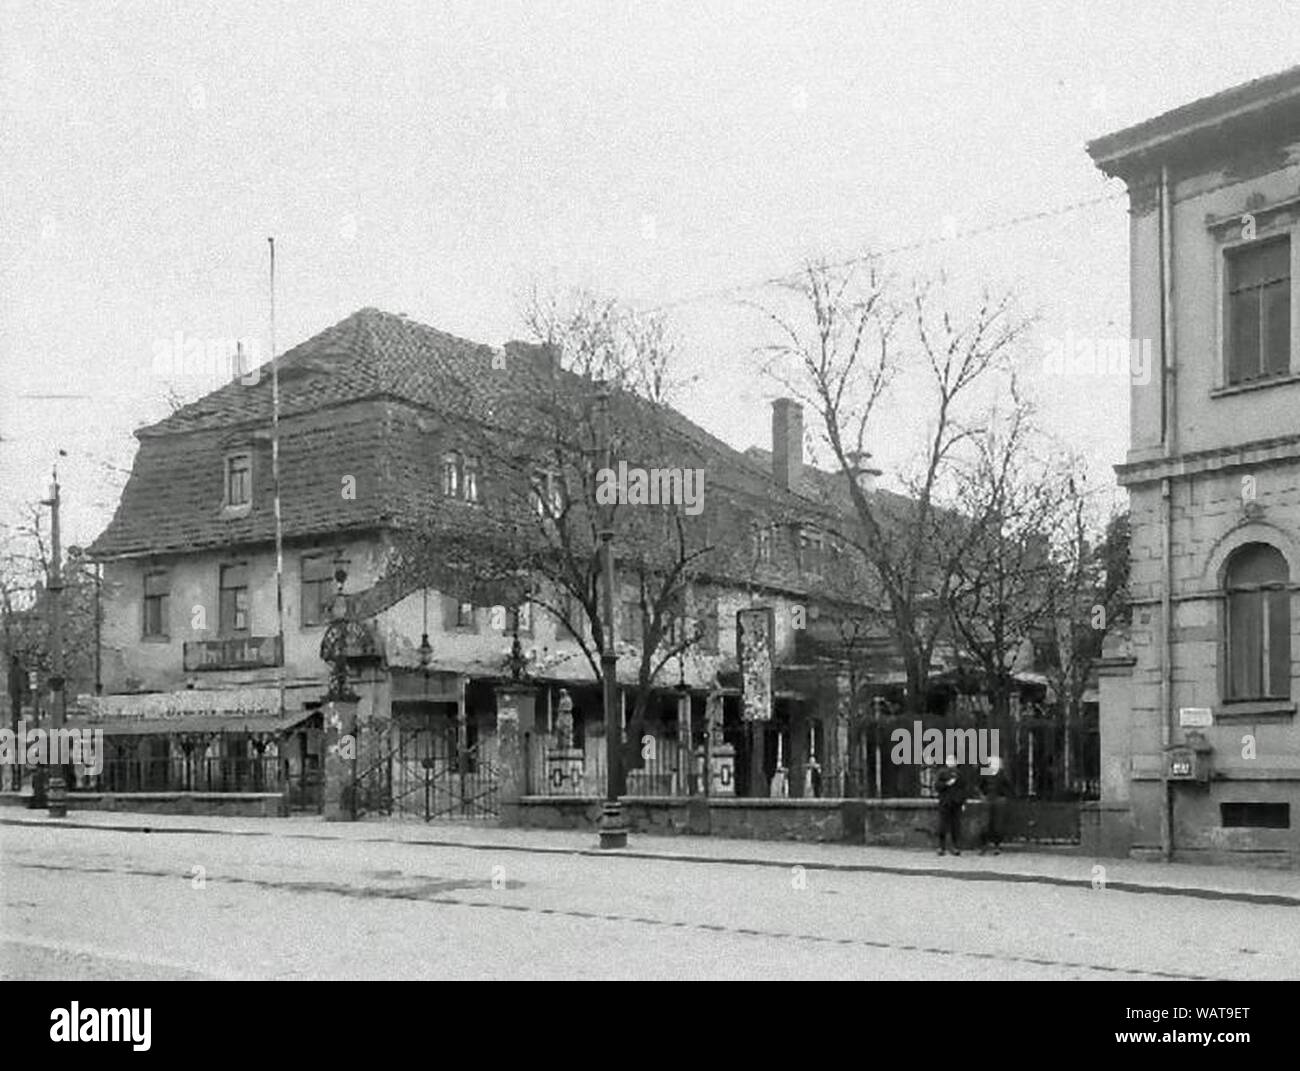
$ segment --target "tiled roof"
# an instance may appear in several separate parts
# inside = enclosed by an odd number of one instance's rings
[[[541,348],[512,343],[503,352],[367,307],[284,353],[277,361],[281,399],[281,498],[285,539],[338,531],[417,526],[441,507],[436,447],[422,413],[431,410],[439,419],[513,428],[527,425],[541,391],[591,392],[592,383],[547,367]],[[234,381],[138,432],[140,447],[113,521],[89,549],[95,557],[170,553],[273,539],[270,439],[273,382],[267,365],[254,385]],[[614,421],[630,445],[645,439],[647,429],[665,430],[684,455],[707,467],[709,485],[741,510],[800,517],[825,507],[816,500],[784,492],[771,479],[770,468],[735,450],[673,410],[621,392],[613,400]],[[254,452],[254,507],[242,517],[221,510],[224,455],[240,447]],[[342,495],[344,477],[354,478],[355,498]]]

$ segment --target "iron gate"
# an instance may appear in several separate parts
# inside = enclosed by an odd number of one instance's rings
[[[390,813],[402,817],[423,817],[426,821],[444,817],[469,818],[494,818],[498,816],[496,767],[480,754],[477,747],[458,748],[455,725],[447,729],[400,727],[390,761],[389,783],[391,787]]]

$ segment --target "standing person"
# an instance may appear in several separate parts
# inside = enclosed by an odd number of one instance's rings
[[[999,854],[1005,831],[1006,821],[1007,801],[1012,793],[1012,786],[1003,766],[1001,758],[996,755],[989,759],[981,785],[987,803],[987,818],[985,828],[981,834],[980,854],[984,856],[991,845],[995,854]]]
[[[936,779],[939,819],[938,830],[939,842],[938,855],[945,855],[947,838],[951,838],[953,855],[960,855],[960,837],[961,811],[964,804],[964,792],[955,756],[950,755],[946,758],[944,768],[939,771]]]

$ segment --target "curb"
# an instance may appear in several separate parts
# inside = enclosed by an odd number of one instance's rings
[[[806,870],[851,873],[873,873],[966,881],[1035,884],[1068,888],[1093,889],[1091,879],[993,870],[954,870],[928,866],[762,859],[631,849],[572,848],[541,845],[508,845],[437,839],[406,839],[394,837],[342,837],[316,833],[218,829],[175,826],[157,827],[140,824],[107,824],[70,821],[0,818],[0,825],[154,834],[176,834],[255,837],[280,837],[289,839],[408,845],[414,847],[443,847],[467,850],[579,856],[608,859],[616,858],[788,869],[799,865]],[[1300,895],[1222,889],[1121,880],[1105,880],[1104,889],[1130,893],[1175,896],[1273,906],[1300,907]]]

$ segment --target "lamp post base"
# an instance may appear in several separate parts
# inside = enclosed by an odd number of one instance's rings
[[[61,772],[55,772],[50,776],[48,791],[48,812],[50,817],[65,818],[68,812],[67,803],[66,783]]]
[[[603,804],[599,825],[599,848],[604,849],[620,849],[626,847],[628,833],[623,817],[621,801],[608,801]]]

